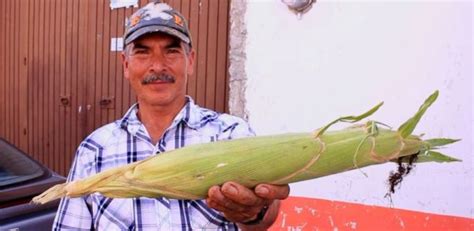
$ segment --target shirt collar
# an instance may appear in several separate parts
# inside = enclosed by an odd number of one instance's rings
[[[176,116],[169,128],[176,127],[180,122],[184,123],[188,127],[192,129],[197,129],[201,127],[209,121],[217,118],[219,114],[211,110],[199,107],[190,96],[186,96],[186,102],[184,106]],[[142,124],[137,115],[139,105],[135,102],[125,114],[120,121],[120,128],[125,129],[134,135],[138,132],[143,124]]]

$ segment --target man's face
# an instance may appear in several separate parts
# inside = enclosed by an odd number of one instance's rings
[[[194,50],[187,54],[183,44],[179,39],[169,35],[161,33],[153,33],[140,37],[131,44],[127,54],[123,56],[124,75],[129,81],[136,94],[140,104],[147,104],[151,106],[177,106],[177,104],[183,103],[186,91],[187,76],[193,74]]]

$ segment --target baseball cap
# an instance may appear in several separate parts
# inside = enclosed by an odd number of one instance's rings
[[[125,46],[141,36],[148,33],[161,32],[177,37],[191,46],[191,38],[186,19],[177,11],[165,3],[157,2],[151,2],[141,8],[131,15],[126,21],[125,32],[123,37]]]

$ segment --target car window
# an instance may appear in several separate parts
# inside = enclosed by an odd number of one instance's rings
[[[12,184],[16,184],[42,176],[45,172],[44,168],[34,161],[26,156],[23,152],[1,139],[0,140],[0,187]]]

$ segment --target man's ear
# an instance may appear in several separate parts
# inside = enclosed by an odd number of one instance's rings
[[[129,79],[128,68],[129,62],[128,64],[128,59],[125,53],[127,51],[124,51],[121,53],[122,63],[124,73],[124,77],[127,79]]]
[[[194,72],[194,67],[195,55],[195,51],[192,47],[191,50],[187,56],[188,67],[187,68],[187,75],[189,76],[193,74]]]

